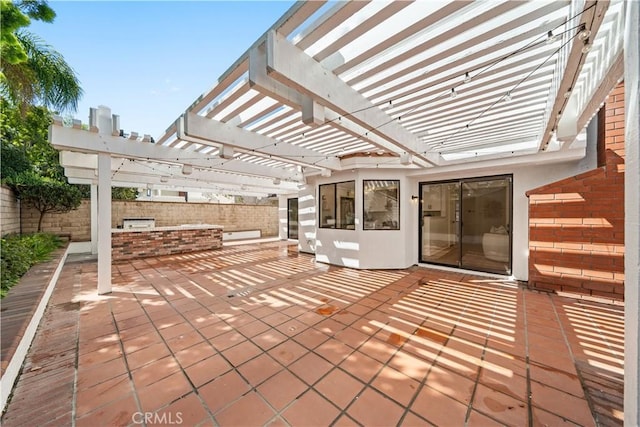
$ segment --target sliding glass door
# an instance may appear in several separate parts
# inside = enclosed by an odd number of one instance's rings
[[[421,237],[422,261],[454,266],[459,266],[459,216],[458,212],[459,206],[459,185],[456,181],[448,183],[426,184],[421,185],[420,198],[422,228]]]
[[[420,188],[420,209],[421,219],[420,242],[420,260],[426,262],[474,270],[504,274],[511,274],[511,231],[512,203],[511,176],[506,176],[470,179],[434,183],[421,183]]]

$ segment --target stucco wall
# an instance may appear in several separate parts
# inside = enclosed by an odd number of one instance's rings
[[[11,189],[1,185],[0,194],[0,235],[12,234],[20,232],[20,206],[19,202],[15,197]]]
[[[122,224],[123,218],[132,217],[153,217],[157,227],[187,224],[209,224],[222,225],[225,231],[250,230],[260,229],[263,237],[278,236],[278,208],[274,206],[227,204],[182,203],[164,202],[129,201],[112,201],[112,228]],[[84,200],[78,209],[64,214],[46,214],[43,221],[43,231],[59,234],[69,234],[72,241],[90,241],[90,200]],[[24,233],[35,232],[37,228],[37,224],[39,213],[32,209],[22,209],[22,224]]]

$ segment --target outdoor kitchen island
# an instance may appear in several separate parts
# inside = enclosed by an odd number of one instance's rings
[[[177,254],[217,249],[222,248],[223,226],[204,224],[188,225],[121,229],[112,229],[112,261],[115,262],[146,257]]]

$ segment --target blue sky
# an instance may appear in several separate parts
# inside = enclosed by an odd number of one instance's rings
[[[90,106],[106,105],[111,108],[113,114],[120,114],[121,128],[159,138],[165,130],[198,96],[212,87],[219,76],[226,71],[251,44],[291,7],[293,1],[98,1],[49,1],[50,6],[58,13],[52,25],[33,21],[28,29],[42,38],[62,54],[78,75],[85,94],[73,116],[87,123]]]

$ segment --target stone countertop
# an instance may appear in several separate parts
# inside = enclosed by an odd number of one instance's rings
[[[131,232],[136,233],[141,232],[164,231],[190,230],[197,229],[221,229],[225,228],[221,225],[203,224],[182,224],[184,225],[172,226],[157,227],[147,228],[138,228],[116,229],[112,229],[112,233],[124,233]]]

